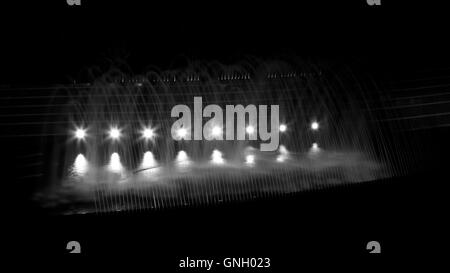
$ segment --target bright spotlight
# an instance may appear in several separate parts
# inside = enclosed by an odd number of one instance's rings
[[[253,134],[255,130],[253,126],[249,126],[246,128],[246,132],[249,134]]]
[[[222,135],[222,129],[218,126],[214,126],[212,129],[212,135],[214,136],[218,136]]]
[[[311,155],[318,155],[321,151],[321,149],[318,144],[314,142],[311,147],[309,152],[310,152]]]
[[[283,162],[289,158],[289,152],[284,145],[280,145],[279,149],[279,153],[281,154],[278,155],[276,160],[279,162]]]
[[[288,155],[289,153],[287,149],[284,145],[280,145],[279,150],[280,154],[284,155]]]
[[[176,157],[176,162],[181,165],[185,165],[189,164],[189,158],[186,152],[182,150],[180,151],[179,151]]]
[[[146,139],[151,139],[155,136],[154,131],[152,128],[145,128],[142,132],[143,137]]]
[[[281,132],[285,132],[287,130],[287,126],[285,124],[281,124],[279,127],[279,131]]]
[[[111,128],[109,132],[109,134],[110,138],[114,139],[118,139],[120,136],[120,130],[117,128]]]
[[[277,162],[284,162],[286,158],[286,156],[282,155],[278,155],[276,159]]]
[[[86,130],[81,128],[77,128],[79,129],[76,129],[75,133],[75,137],[78,139],[80,139],[80,140],[85,138],[86,134]]]
[[[118,153],[113,153],[111,156],[110,160],[109,169],[113,172],[118,172],[122,171],[123,168],[120,159],[120,155],[119,157]]]
[[[187,135],[187,130],[184,128],[179,128],[177,132],[178,136],[182,139],[186,137]]]
[[[319,128],[319,123],[315,121],[311,123],[311,129],[314,130],[318,130]]]
[[[214,150],[212,153],[211,159],[212,163],[219,164],[223,164],[224,162],[224,158],[223,160],[222,153],[218,150]]]
[[[75,160],[73,169],[76,174],[79,175],[83,175],[87,172],[88,164],[87,160],[86,159],[83,155],[84,154],[78,154]]]
[[[142,163],[142,167],[144,168],[148,168],[153,167],[157,165],[155,158],[154,160],[154,156],[151,151],[146,151],[148,152],[145,152]]]
[[[247,155],[246,158],[246,164],[254,164],[255,157],[253,156],[255,155]]]

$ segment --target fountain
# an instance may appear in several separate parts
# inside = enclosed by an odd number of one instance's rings
[[[326,78],[321,68],[313,65],[293,65],[280,62],[262,62],[230,67],[205,64],[194,64],[186,69],[177,71],[158,72],[152,71],[125,81],[126,75],[119,71],[113,71],[95,79],[86,93],[69,89],[77,103],[70,104],[65,112],[79,145],[75,145],[70,141],[65,144],[67,162],[74,162],[71,176],[65,175],[60,178],[59,185],[77,193],[80,184],[85,184],[78,194],[86,196],[86,206],[95,211],[109,211],[115,209],[116,196],[131,195],[146,201],[125,205],[125,209],[148,209],[198,203],[209,203],[226,198],[230,202],[271,194],[282,194],[342,183],[351,183],[375,180],[392,174],[387,157],[376,146],[382,139],[374,138],[373,130],[363,110],[361,100]],[[261,128],[261,116],[250,122],[249,116],[231,127],[229,121],[203,120],[200,110],[194,107],[194,123],[173,128],[178,116],[171,115],[172,107],[192,102],[195,97],[201,97],[203,102],[226,109],[230,105],[276,105],[279,110],[279,122],[274,120],[273,112],[266,117],[267,128]],[[261,130],[271,130],[276,133],[280,144],[275,151],[258,149],[265,141],[252,135],[261,135]],[[244,138],[228,139],[222,137],[235,129],[235,125],[245,125]],[[74,176],[81,178],[82,183],[72,183]],[[198,134],[203,134],[206,139],[196,140]],[[79,124],[88,124],[89,130],[83,129]],[[80,155],[80,146],[86,152]]]

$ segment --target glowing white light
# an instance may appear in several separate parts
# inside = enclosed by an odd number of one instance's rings
[[[144,155],[142,163],[142,167],[144,168],[148,168],[153,167],[157,165],[155,158],[154,160],[154,155],[149,151],[148,151],[144,153]]]
[[[79,129],[76,129],[75,133],[75,137],[78,139],[84,139],[86,135],[86,130],[81,128],[77,128]]]
[[[309,154],[312,155],[316,156],[317,155],[321,154],[321,149],[317,143],[313,143],[309,151]]]
[[[224,162],[224,158],[223,160],[222,153],[218,150],[214,150],[212,153],[211,159],[212,163],[219,164],[223,164]]]
[[[74,172],[78,175],[82,175],[86,173],[87,172],[88,164],[87,160],[85,158],[82,154],[78,154],[75,160],[74,165]]]
[[[212,129],[212,135],[214,136],[218,136],[222,135],[222,129],[218,126],[214,126]]]
[[[113,153],[111,156],[110,160],[109,169],[114,172],[118,172],[122,171],[123,168],[121,163],[120,160],[120,155],[119,157],[118,153]]]
[[[314,130],[318,130],[319,128],[319,123],[314,121],[314,122],[311,123],[311,129]]]
[[[178,129],[177,133],[180,138],[185,138],[187,135],[187,130],[185,128],[182,128]]]
[[[255,157],[253,156],[255,155],[247,155],[246,158],[246,164],[254,164]]]
[[[117,128],[111,128],[109,132],[109,136],[113,139],[118,139],[120,136],[120,130]]]
[[[279,150],[280,154],[285,155],[289,154],[289,153],[285,146],[284,145],[280,145]]]
[[[142,132],[143,137],[146,139],[151,139],[155,136],[154,134],[154,130],[151,128],[145,128]]]
[[[277,157],[276,161],[279,162],[284,162],[286,160],[286,156],[282,155],[281,155],[277,156]]]
[[[253,126],[249,126],[246,128],[246,132],[249,134],[253,134],[255,130]]]
[[[277,156],[276,161],[279,162],[283,162],[287,160],[288,158],[289,160],[289,152],[284,145],[280,145],[279,149],[279,153],[281,153]]]
[[[179,151],[177,155],[176,160],[179,163],[188,163],[189,159],[189,158],[186,152],[182,150],[180,151]]]
[[[281,124],[279,127],[280,132],[285,132],[287,130],[287,126],[285,124]]]

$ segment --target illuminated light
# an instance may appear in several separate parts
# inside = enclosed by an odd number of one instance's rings
[[[287,126],[285,124],[281,124],[279,127],[280,132],[285,132],[287,130]]]
[[[86,136],[86,130],[81,128],[77,128],[79,129],[76,129],[75,133],[75,137],[78,139],[80,139],[80,140],[85,138]]]
[[[189,158],[186,152],[182,150],[180,151],[179,151],[176,157],[176,162],[180,164],[188,164],[189,162]]]
[[[286,156],[284,155],[281,155],[277,156],[277,157],[276,161],[279,162],[284,162],[286,160]]]
[[[311,129],[314,130],[318,130],[319,128],[319,123],[315,121],[311,123]]]
[[[152,152],[148,151],[144,153],[144,155],[142,163],[142,168],[149,168],[153,167],[157,165],[157,163]]]
[[[280,153],[277,157],[276,161],[279,162],[283,162],[287,160],[288,158],[289,160],[289,153],[285,146],[284,145],[280,145],[279,149],[279,153]]]
[[[73,167],[74,172],[78,175],[84,175],[87,171],[88,167],[88,163],[86,159],[82,154],[78,154],[75,160],[74,165],[74,169]]]
[[[255,130],[253,126],[249,126],[246,128],[246,132],[249,134],[253,134]]]
[[[280,145],[279,150],[280,154],[284,155],[288,155],[289,153],[285,146],[284,145]]]
[[[118,153],[113,153],[111,156],[110,160],[109,169],[113,172],[118,172],[122,171],[123,168],[121,163],[120,160],[120,155],[119,157]]]
[[[141,166],[142,170],[143,169],[141,173],[147,179],[154,179],[159,174],[160,170],[158,167],[158,163],[155,159],[153,153],[149,151],[148,151],[144,153],[144,154]]]
[[[317,155],[321,154],[321,150],[322,150],[316,142],[314,142],[311,147],[309,151],[309,154],[313,156],[317,156]]]
[[[311,152],[316,153],[320,152],[321,149],[320,148],[318,144],[317,143],[313,143],[311,147]]]
[[[142,135],[146,140],[151,139],[155,137],[154,130],[151,128],[146,128],[142,131]]]
[[[255,155],[247,155],[246,158],[246,164],[254,164],[255,157],[253,156]]]
[[[224,160],[222,154],[219,150],[214,150],[212,153],[211,159],[212,163],[219,164],[223,164],[224,162]]]
[[[109,132],[109,134],[110,138],[115,139],[121,138],[120,137],[121,134],[119,129],[117,128],[111,128]]]
[[[177,133],[180,138],[182,139],[186,137],[187,135],[187,130],[185,128],[181,128],[179,129],[178,129]]]
[[[222,135],[222,129],[218,126],[216,126],[212,128],[212,135],[214,136],[218,136]]]

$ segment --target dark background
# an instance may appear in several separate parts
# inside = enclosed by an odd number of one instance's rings
[[[381,6],[368,6],[365,1],[354,0],[343,3],[322,0],[297,3],[286,1],[259,3],[236,1],[218,1],[213,4],[206,1],[193,1],[185,4],[174,1],[135,2],[101,1],[86,1],[80,6],[68,6],[65,1],[46,1],[42,3],[34,1],[8,1],[3,5],[2,28],[2,48],[1,55],[3,71],[1,83],[54,83],[76,78],[80,72],[94,65],[106,65],[109,60],[125,57],[130,67],[137,72],[150,65],[162,68],[177,67],[177,58],[185,56],[192,59],[209,59],[232,63],[248,55],[267,57],[293,54],[311,58],[316,57],[368,59],[367,64],[382,73],[420,67],[424,64],[444,64],[447,57],[441,54],[446,48],[446,19],[445,8],[412,1],[387,1]]]
[[[183,3],[172,1],[144,1],[140,4],[123,1],[82,1],[82,6],[68,6],[65,1],[13,1],[1,5],[0,82],[3,97],[12,95],[15,88],[86,81],[86,69],[95,66],[106,70],[118,60],[125,60],[130,69],[138,75],[151,65],[162,69],[179,68],[186,60],[217,60],[224,63],[234,63],[249,55],[264,59],[297,56],[310,60],[324,60],[337,64],[344,64],[373,77],[380,86],[405,88],[414,95],[414,88],[438,85],[445,91],[449,81],[448,18],[445,7],[410,1],[382,1],[382,6],[368,6],[365,1],[307,1],[301,4],[285,1],[244,3],[238,1],[194,1]],[[69,240],[80,240],[83,250],[82,257],[64,256],[70,261],[96,261],[88,257],[120,257],[104,263],[144,264],[148,270],[162,265],[174,272],[179,259],[185,257],[254,256],[272,257],[273,269],[301,266],[313,257],[325,260],[339,257],[341,262],[365,261],[372,266],[394,262],[411,264],[441,253],[445,197],[443,188],[448,176],[446,169],[449,151],[447,122],[433,119],[431,128],[414,131],[407,138],[420,148],[423,159],[418,172],[385,181],[299,194],[283,198],[215,208],[197,208],[115,215],[52,216],[37,210],[28,200],[32,182],[17,179],[17,173],[27,173],[18,154],[41,150],[42,138],[19,138],[10,136],[11,129],[25,134],[28,128],[14,129],[2,126],[3,154],[12,156],[13,160],[4,157],[3,196],[7,242],[11,242],[10,254],[26,257],[43,256],[49,259],[66,254],[65,245]],[[364,245],[371,240],[381,241],[383,254],[378,257],[369,256]],[[435,113],[445,113],[450,107],[442,106]],[[331,265],[321,261],[316,266]]]

